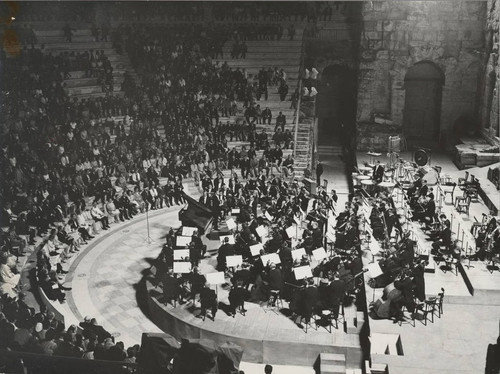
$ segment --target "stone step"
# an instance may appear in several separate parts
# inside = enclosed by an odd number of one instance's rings
[[[355,369],[347,368],[346,370],[346,374],[363,374],[363,373],[362,369]]]
[[[69,89],[97,86],[98,87],[100,87],[98,83],[98,78],[78,78],[74,79],[68,79],[64,81],[65,87]],[[123,76],[116,76],[112,78],[115,85],[120,85],[123,81],[124,80]]]
[[[75,87],[67,87],[65,90],[70,96],[82,94],[89,94],[98,93],[102,92],[102,86],[97,85],[95,86]]]
[[[93,98],[100,97],[104,97],[109,94],[104,92],[98,93],[100,92],[96,92],[94,93],[89,93],[77,94],[71,95],[72,98],[76,98],[80,100],[83,99]],[[120,91],[114,91],[113,94],[115,96],[123,97],[124,96],[124,92]]]
[[[102,92],[102,86],[98,85],[94,85],[96,86],[75,87],[69,87],[65,88],[65,91],[71,96],[83,94],[90,94]],[[121,88],[120,84],[114,84],[113,87],[113,92],[120,92]]]
[[[345,365],[324,365],[322,364],[320,368],[320,373],[323,374],[346,374],[346,369]]]
[[[98,84],[98,78],[89,78],[84,77],[80,78],[72,78],[64,80],[65,88],[81,87],[90,86],[94,86]]]
[[[110,62],[117,62],[130,63],[129,59],[127,55],[120,55],[113,51],[113,54],[107,55],[107,59],[108,58]]]
[[[64,32],[63,29],[64,25],[61,25],[63,26],[57,29],[48,29],[42,30],[37,27],[35,28],[34,26],[34,31],[37,37],[49,37],[64,36]],[[91,32],[90,28],[82,27],[75,27],[72,25],[69,26],[72,27],[73,36],[91,36]]]
[[[68,51],[68,52],[77,50],[81,51],[82,50],[108,50],[112,49],[112,42],[77,42],[75,41],[71,43],[67,42],[43,43],[46,51],[56,51],[61,52]],[[42,43],[38,42],[34,44],[35,48],[42,48]],[[32,48],[29,44],[28,48]]]
[[[246,59],[258,61],[259,59],[264,60],[280,60],[284,62],[289,58],[293,60],[300,60],[301,56],[301,49],[298,47],[290,47],[268,46],[256,46],[248,49],[244,59]],[[227,59],[231,57],[232,47],[231,45],[226,45],[222,50],[225,58]],[[239,55],[236,59],[242,59]]]
[[[297,48],[299,51],[302,44],[302,40],[294,38],[294,40],[288,40],[287,38],[283,38],[280,40],[250,40],[244,41],[250,51],[250,47],[262,47],[267,46],[279,48],[292,48],[290,47]],[[233,42],[228,40],[225,45],[231,46]]]
[[[325,363],[326,364],[341,365],[345,365],[346,361],[346,358],[344,354],[330,353],[320,353],[320,360],[321,364]]]
[[[37,42],[42,44],[49,45],[47,44],[66,43],[70,44],[75,43],[91,43],[95,42],[94,38],[93,37],[89,35],[85,35],[77,36],[74,35],[72,38],[72,42],[68,42],[65,36],[45,36],[37,37]]]
[[[221,63],[222,65],[225,61],[230,67],[251,68],[258,68],[259,70],[263,67],[276,67],[283,68],[285,72],[292,71],[298,72],[300,65],[300,59],[289,61],[291,60],[276,59],[267,58],[259,60],[257,59],[253,60],[247,59],[226,59],[222,60],[218,59],[212,61]]]

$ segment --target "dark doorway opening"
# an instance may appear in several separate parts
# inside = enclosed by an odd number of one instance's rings
[[[321,78],[316,105],[316,115],[318,119],[318,145],[330,146],[339,145],[346,147],[355,132],[356,104],[356,91],[357,81],[355,72],[346,66],[338,65],[331,65],[324,69]]]
[[[441,69],[435,63],[428,61],[423,61],[417,63],[408,70],[405,77],[405,101],[403,119],[403,133],[409,146],[423,146],[435,148],[440,144],[440,123],[442,92],[442,87],[444,83],[444,75]]]

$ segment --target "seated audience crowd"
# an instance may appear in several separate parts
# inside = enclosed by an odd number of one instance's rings
[[[49,299],[64,303],[66,288],[58,275],[65,274],[63,264],[102,229],[107,230],[111,222],[130,219],[139,212],[183,203],[183,179],[191,175],[203,186],[203,179],[219,176],[224,168],[241,168],[242,179],[269,173],[274,166],[278,173],[293,177],[293,158],[284,159],[281,147],[293,148],[293,137],[288,129],[284,130],[286,119],[280,114],[272,140],[264,130],[257,135],[255,123],[267,121],[270,125],[272,115],[268,107],[262,112],[257,102],[262,94],[267,97],[267,86],[286,84],[286,75],[282,69],[264,69],[256,83],[241,69],[232,70],[225,64],[212,64],[210,55],[220,53],[224,41],[221,30],[210,30],[170,33],[162,27],[143,27],[139,34],[135,29],[123,30],[125,48],[144,79],[138,86],[127,74],[122,84],[123,96],[113,94],[113,68],[101,50],[54,54],[33,46],[23,48],[16,59],[2,51],[2,121],[0,125],[0,136],[2,140],[0,198],[3,207],[1,217],[1,262],[0,285],[4,301],[2,307],[19,302],[21,284],[15,259],[24,255],[28,245],[40,244],[37,252],[36,281]],[[87,77],[100,79],[108,92],[103,96],[80,99],[69,97],[65,91],[65,82],[74,70],[83,71]],[[221,124],[218,118],[236,114],[240,100],[246,108],[245,118],[231,123]],[[250,149],[228,149],[227,136],[250,142]],[[31,312],[30,322],[20,322],[32,332],[41,317]],[[263,157],[257,160],[255,150],[264,149]],[[160,136],[158,126],[165,128],[165,136]],[[167,178],[165,185],[160,185],[160,178]],[[123,116],[123,120],[115,121],[114,116]],[[25,40],[35,41],[32,35]],[[43,236],[41,244],[35,240]],[[243,40],[236,34],[234,40]],[[154,41],[144,45],[143,40]],[[11,327],[13,321],[5,319]]]

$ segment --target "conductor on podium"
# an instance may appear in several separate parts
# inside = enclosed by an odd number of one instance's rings
[[[382,182],[385,170],[383,165],[381,165],[379,160],[377,160],[376,164],[373,171],[373,180],[377,183],[378,183]]]

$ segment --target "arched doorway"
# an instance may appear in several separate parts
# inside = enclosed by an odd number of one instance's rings
[[[417,63],[409,69],[405,76],[405,101],[403,117],[403,133],[408,143],[420,146],[436,147],[439,143],[440,121],[442,93],[442,87],[444,83],[444,75],[440,68],[432,62],[428,61],[423,61]]]
[[[339,65],[331,65],[324,69],[322,73],[316,103],[316,115],[318,119],[318,145],[333,146],[346,144],[354,131],[356,110],[356,76],[353,70],[345,66]]]

